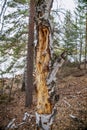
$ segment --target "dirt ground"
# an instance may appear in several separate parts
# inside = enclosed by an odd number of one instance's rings
[[[56,105],[57,105],[57,113],[54,122],[53,126],[53,130],[86,130],[87,128],[87,73],[83,71],[79,70],[79,71],[71,69],[65,73],[65,70],[64,70],[58,74],[57,88],[56,88],[60,98]],[[30,118],[28,119],[26,124],[22,125],[17,129],[20,130],[35,130],[35,120],[36,102],[36,97],[34,92],[33,99],[32,109],[26,108],[25,107],[25,92],[21,92],[20,88],[16,88],[16,90],[12,92],[12,98],[11,102],[5,102],[0,104],[0,130],[5,130],[6,127],[10,121],[14,118],[16,119],[15,122],[16,124],[20,124],[21,123],[25,112],[27,112],[32,115],[33,115],[32,118]]]

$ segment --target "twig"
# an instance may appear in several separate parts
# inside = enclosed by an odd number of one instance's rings
[[[7,2],[7,0],[5,0],[1,10],[0,16],[0,18],[4,10],[5,6]]]
[[[29,115],[26,111],[23,118],[23,121],[26,121],[29,117]]]
[[[29,120],[28,119],[29,117],[30,119],[34,117],[35,116],[30,114],[26,112],[25,111],[24,116],[22,120],[25,121]]]
[[[66,103],[70,108],[72,106],[65,100],[63,100],[65,104]]]
[[[35,116],[30,114],[29,115],[26,111],[24,114],[24,116],[21,123],[17,124],[15,122],[16,119],[15,118],[13,119],[12,120],[7,126],[5,130],[12,129],[14,128],[15,129],[19,128],[20,126],[26,124],[28,120],[29,117],[31,119]],[[30,120],[29,119],[29,121],[30,121]]]
[[[71,114],[68,115],[75,121],[79,123],[85,124],[84,123],[82,120]]]
[[[85,88],[80,91],[76,93],[79,94],[83,91],[87,89],[87,88]]]
[[[16,118],[12,119],[12,121],[7,125],[6,130],[10,128],[14,125],[15,119]]]

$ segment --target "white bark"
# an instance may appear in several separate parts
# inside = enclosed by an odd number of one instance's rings
[[[6,130],[10,128],[14,128],[15,126],[15,120],[17,119],[14,119],[16,118],[12,119],[11,123],[10,121],[6,128]]]
[[[53,82],[56,82],[56,75],[61,67],[62,67],[63,63],[65,62],[66,52],[64,52],[59,56],[61,57],[58,57],[54,63],[51,71],[49,75],[47,81],[48,86],[49,85]]]

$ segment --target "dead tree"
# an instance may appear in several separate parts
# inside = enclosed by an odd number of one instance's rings
[[[55,104],[58,98],[58,97],[55,92],[56,76],[58,70],[62,65],[65,59],[65,52],[59,57],[61,58],[56,59],[55,63],[52,66],[51,60],[53,56],[52,53],[52,31],[50,21],[49,19],[51,7],[52,7],[53,0],[38,0],[36,3],[36,15],[35,15],[37,35],[36,55],[36,80],[37,98],[37,107],[36,118],[37,130],[52,130],[52,125],[54,118],[54,116],[56,112],[56,108]]]

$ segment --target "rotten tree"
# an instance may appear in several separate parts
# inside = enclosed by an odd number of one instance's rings
[[[36,23],[37,37],[36,54],[36,80],[37,98],[37,107],[36,118],[37,130],[52,130],[52,126],[54,118],[54,116],[56,112],[56,106],[55,104],[58,99],[58,95],[56,95],[55,91],[56,79],[56,75],[58,71],[58,70],[62,65],[65,60],[65,52],[59,57],[61,58],[56,59],[56,60],[53,65],[51,61],[52,57],[53,59],[52,46],[52,31],[49,16],[50,18],[50,12],[53,2],[53,0],[38,0],[36,3],[36,13],[35,17]]]

